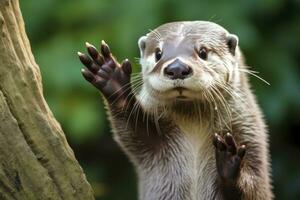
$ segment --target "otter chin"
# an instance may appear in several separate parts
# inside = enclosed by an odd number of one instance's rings
[[[130,81],[132,71],[130,62],[126,60],[119,64],[107,44],[103,41],[101,45],[101,52],[91,45],[87,45],[89,56],[79,53],[79,57],[85,67],[82,71],[84,78],[101,91],[105,100],[107,111],[114,135],[115,140],[133,163],[138,177],[139,200],[233,200],[244,199],[267,200],[273,199],[270,171],[270,160],[268,150],[268,136],[262,113],[256,102],[254,94],[250,88],[247,72],[251,72],[246,66],[240,49],[238,45],[238,37],[217,24],[205,21],[188,21],[167,23],[158,27],[140,38],[138,44],[140,51],[141,76]]]

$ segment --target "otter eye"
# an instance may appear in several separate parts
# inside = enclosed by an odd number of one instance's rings
[[[159,49],[157,49],[155,53],[155,59],[157,63],[161,58],[162,56],[162,51]]]
[[[201,59],[206,60],[207,60],[207,49],[203,47],[199,50],[199,53],[198,54]]]

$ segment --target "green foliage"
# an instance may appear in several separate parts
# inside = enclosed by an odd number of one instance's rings
[[[247,63],[272,85],[267,85],[255,78],[251,77],[251,83],[266,116],[270,129],[271,151],[274,182],[277,199],[300,199],[300,164],[299,159],[292,158],[300,152],[299,134],[300,124],[300,53],[300,11],[300,2],[296,0],[268,0],[264,1],[254,0],[230,1],[207,0],[201,1],[197,0],[183,1],[167,0],[163,1],[155,0],[150,1],[128,0],[104,0],[100,1],[92,0],[46,0],[39,2],[32,0],[20,1],[26,25],[26,29],[30,39],[35,57],[41,69],[46,99],[55,115],[62,126],[79,160],[83,166],[96,191],[97,199],[134,199],[136,191],[133,172],[131,166],[112,139],[102,102],[99,93],[82,78],[80,72],[81,65],[77,58],[76,51],[85,52],[84,42],[87,41],[99,46],[101,39],[105,39],[110,45],[113,51],[119,59],[129,58],[132,62],[139,56],[137,41],[139,37],[162,23],[181,20],[208,20],[218,23],[239,36],[241,47],[247,59]],[[135,64],[135,71],[139,71],[139,66]]]

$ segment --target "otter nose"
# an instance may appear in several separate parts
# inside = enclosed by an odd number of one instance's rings
[[[178,59],[176,59],[176,60],[167,66],[164,70],[164,75],[168,77],[173,80],[174,79],[184,79],[192,75],[192,69],[187,65],[183,63]]]

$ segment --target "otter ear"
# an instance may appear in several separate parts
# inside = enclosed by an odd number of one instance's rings
[[[144,36],[140,37],[138,41],[138,44],[140,51],[141,58],[143,56],[145,48],[146,48],[146,42],[147,36]]]
[[[238,38],[237,36],[233,34],[229,34],[226,39],[227,40],[227,44],[230,52],[233,56],[234,54],[235,56],[236,48],[238,45]]]

